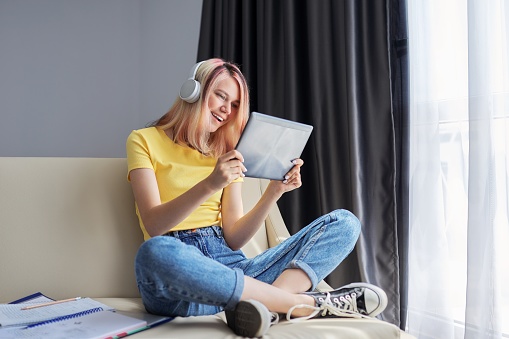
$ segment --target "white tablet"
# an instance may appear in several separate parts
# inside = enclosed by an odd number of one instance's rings
[[[287,172],[294,166],[291,161],[300,157],[313,129],[313,126],[267,115],[256,112],[252,112],[238,143],[235,149],[239,151],[244,157],[244,164],[247,169],[245,173],[246,177],[263,178],[277,180],[283,180]]]

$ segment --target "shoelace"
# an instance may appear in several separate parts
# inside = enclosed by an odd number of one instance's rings
[[[286,317],[289,322],[300,322],[314,317],[321,312],[321,316],[332,315],[340,317],[359,318],[370,318],[370,317],[357,312],[357,306],[356,299],[349,295],[340,297],[339,300],[334,297],[334,303],[331,299],[331,295],[327,291],[325,300],[318,306],[312,306],[305,304],[294,305],[287,313]],[[296,308],[303,308],[312,309],[313,311],[310,315],[293,318],[291,316],[293,312]]]
[[[279,314],[276,312],[270,312],[271,314],[271,325],[274,325],[279,323]]]
[[[355,312],[358,312],[357,305],[357,294],[354,292],[350,293],[352,294],[347,294],[343,296],[340,296],[339,299],[337,298],[332,299],[333,304],[337,307],[343,310]],[[327,293],[329,298],[330,298],[330,294],[328,293]]]

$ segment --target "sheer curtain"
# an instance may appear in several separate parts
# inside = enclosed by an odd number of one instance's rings
[[[410,79],[410,211],[408,330],[420,339],[433,338],[509,338],[509,224],[508,220],[509,150],[509,2],[504,0],[408,0]]]

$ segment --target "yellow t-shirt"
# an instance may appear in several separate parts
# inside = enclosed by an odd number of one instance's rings
[[[154,169],[162,203],[168,202],[184,193],[199,182],[207,177],[213,170],[217,160],[212,157],[205,156],[192,148],[180,146],[171,140],[162,129],[154,127],[132,131],[127,140],[126,145],[128,169],[128,180],[130,180],[129,174],[133,169],[142,168]],[[172,231],[193,229],[215,225],[221,225],[220,202],[221,204],[222,189],[212,195],[184,220],[172,229]],[[136,211],[145,240],[151,238],[144,227],[137,205]]]

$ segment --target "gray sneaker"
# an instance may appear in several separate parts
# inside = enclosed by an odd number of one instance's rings
[[[276,312],[271,312],[261,303],[255,300],[246,300],[238,303],[233,311],[225,311],[225,314],[228,326],[232,329],[235,334],[246,337],[260,337],[264,335],[272,324],[279,322],[279,316]]]
[[[297,305],[291,308],[287,314],[287,319],[290,321],[303,320],[315,317],[328,317],[333,316],[342,317],[363,318],[374,317],[381,313],[386,308],[388,301],[386,293],[380,287],[365,283],[353,283],[328,292],[308,292],[304,294],[312,296],[315,300],[315,306],[303,305]],[[297,308],[308,308],[312,310],[310,316],[295,318],[291,318],[291,314]]]

